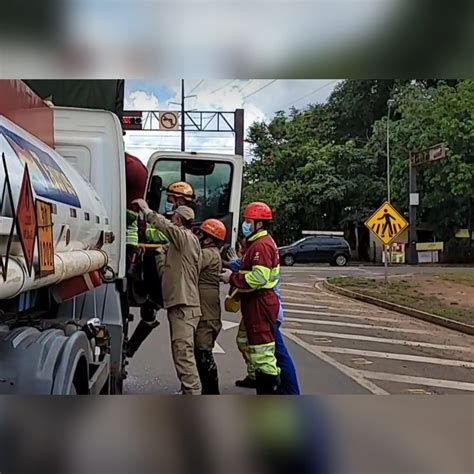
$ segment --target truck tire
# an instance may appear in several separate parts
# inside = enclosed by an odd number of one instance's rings
[[[111,376],[110,383],[110,394],[113,395],[121,395],[123,392],[123,379],[122,375],[117,375],[115,376]]]

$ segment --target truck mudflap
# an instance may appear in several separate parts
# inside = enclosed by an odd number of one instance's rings
[[[35,328],[18,328],[8,332],[0,332],[0,394],[76,394],[84,394],[89,393],[92,381],[92,391],[96,393],[101,392],[101,387],[96,386],[98,382],[108,383],[103,375],[105,370],[103,365],[94,368],[93,380],[89,381],[89,374],[92,361],[92,354],[90,345],[86,335],[83,331],[77,331],[67,337],[61,329],[49,329],[42,332]],[[103,364],[109,366],[108,357]]]

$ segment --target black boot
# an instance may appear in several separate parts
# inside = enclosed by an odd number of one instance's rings
[[[275,375],[271,375],[257,370],[256,373],[256,391],[257,395],[277,395],[279,392],[279,377]]]
[[[244,388],[255,389],[256,387],[256,381],[255,379],[248,376],[247,375],[244,379],[235,381],[235,385],[238,387]]]
[[[202,395],[220,395],[217,366],[213,356],[212,351],[204,350],[196,350],[196,359],[198,371],[200,377],[202,388]]]
[[[133,334],[127,343],[125,352],[127,357],[131,358],[135,353],[143,342],[149,335],[155,327],[159,325],[159,321],[148,322],[141,320],[138,324]]]

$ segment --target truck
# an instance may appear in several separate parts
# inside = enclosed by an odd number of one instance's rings
[[[0,212],[0,394],[118,394],[122,392],[127,363],[124,348],[127,339],[130,306],[126,268],[126,178],[124,141],[121,122],[114,112],[106,110],[48,105],[22,81],[0,81],[0,182],[2,189]],[[147,163],[149,175],[145,198],[156,211],[163,211],[166,186],[173,181],[184,180],[194,186],[196,197],[196,224],[209,217],[221,218],[229,231],[228,244],[235,244],[239,218],[243,161],[243,156],[155,151]]]

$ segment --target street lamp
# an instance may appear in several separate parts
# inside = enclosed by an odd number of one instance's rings
[[[394,103],[394,99],[389,99],[387,103],[388,108],[387,117],[387,125],[386,142],[387,150],[386,154],[387,158],[387,201],[390,202],[391,200],[391,193],[390,170],[390,135],[389,131],[390,123],[390,110]]]

